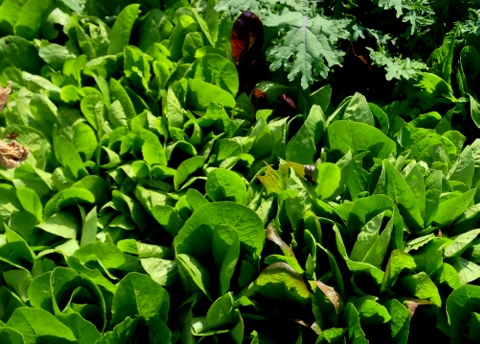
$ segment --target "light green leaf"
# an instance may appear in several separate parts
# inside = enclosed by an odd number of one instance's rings
[[[412,295],[422,300],[427,300],[432,302],[440,307],[442,303],[439,292],[437,288],[428,275],[424,271],[414,275],[410,275],[406,276],[401,279],[402,286]]]
[[[84,123],[80,122],[75,126],[75,130],[73,136],[72,143],[78,153],[83,157],[83,161],[87,161],[91,159],[97,147],[97,139],[94,131],[91,127]]]
[[[54,341],[59,344],[76,343],[77,341],[73,332],[66,326],[58,320],[51,314],[43,309],[28,308],[17,308],[7,322],[6,326],[20,332],[29,343],[35,343],[43,341]]]
[[[112,55],[119,53],[123,51],[124,46],[128,45],[130,38],[131,32],[136,19],[141,12],[139,4],[131,4],[123,9],[117,17],[110,33],[110,37],[111,37],[107,52],[107,54]]]
[[[310,164],[314,163],[314,157],[317,152],[317,146],[324,132],[326,124],[326,119],[321,107],[317,105],[313,105],[308,116],[298,132],[295,135],[288,143],[286,149],[286,160],[303,164]]]
[[[255,291],[257,291],[264,297],[268,299],[280,302],[294,302],[303,305],[307,305],[310,301],[311,294],[303,278],[289,265],[283,262],[278,262],[268,266],[268,267],[261,272],[255,282]]]
[[[176,261],[159,258],[155,258],[146,258],[140,259],[141,265],[154,281],[161,285],[166,287],[174,285],[178,278],[178,269]]]
[[[44,1],[42,0],[28,0],[22,8],[18,16],[18,19],[15,25],[14,32],[15,30],[15,35],[31,40],[38,37],[39,32],[43,19],[42,17],[50,10],[52,10],[54,6],[54,2],[51,0]]]
[[[197,209],[186,222],[174,240],[175,249],[177,253],[184,253],[198,257],[211,254],[212,250],[212,245],[213,231],[217,225],[227,225],[236,229],[239,235],[242,255],[245,254],[252,263],[257,262],[265,240],[265,233],[262,221],[254,211],[242,205],[228,202],[218,202],[206,204]]]
[[[234,96],[236,96],[239,88],[239,83],[237,70],[234,64],[226,58],[219,55],[208,54],[203,56],[195,61],[185,75],[185,78],[198,79],[217,86],[230,93]]]
[[[84,216],[82,225],[81,230],[81,234],[80,247],[83,247],[92,243],[96,241],[97,227],[97,208],[93,207],[91,211],[85,216]]]
[[[414,194],[404,178],[401,174],[387,159],[382,162],[382,171],[375,190],[375,194],[384,194],[390,197],[397,205],[402,215],[410,226],[417,230],[423,229],[423,219],[420,212],[420,208]]]
[[[355,122],[359,122],[367,124],[375,127],[375,123],[373,114],[370,109],[365,97],[361,94],[357,92],[350,100],[344,112],[343,119]]]
[[[71,239],[76,238],[79,229],[79,225],[73,213],[69,212],[59,212],[49,217],[46,221],[41,223],[36,226],[42,229],[47,232],[64,238]]]
[[[203,166],[205,159],[203,156],[196,156],[191,158],[184,160],[178,167],[174,177],[174,183],[175,189],[179,189],[182,184],[186,181],[191,174]]]
[[[333,150],[338,150],[343,154],[347,154],[350,150],[354,155],[360,151],[369,151],[372,156],[382,159],[387,158],[391,153],[396,154],[396,145],[394,141],[389,138],[379,130],[367,124],[363,123],[340,120],[332,123],[327,127],[327,131],[329,140],[330,148]]]
[[[270,68],[273,72],[283,67],[288,73],[288,78],[291,82],[300,74],[302,88],[306,90],[313,82],[313,77],[319,75],[325,79],[331,67],[341,64],[343,52],[334,48],[339,39],[345,39],[349,36],[346,30],[349,20],[343,19],[329,19],[319,14],[307,15],[307,11],[291,12],[287,9],[281,12],[267,11],[267,15],[262,18],[264,25],[286,29],[280,38],[280,44],[276,45],[269,49],[267,58],[271,63]]]
[[[147,320],[153,317],[157,316],[164,321],[167,321],[168,314],[170,303],[170,298],[168,293],[162,286],[155,282],[147,275],[131,272],[124,277],[117,285],[117,289],[112,301],[112,315],[111,324],[117,324],[127,317],[132,317],[141,316]]]
[[[361,306],[360,305],[359,314],[360,320],[362,325],[367,326],[377,325],[389,322],[392,318],[386,308],[380,304],[372,300],[365,300]]]
[[[341,178],[341,171],[339,167],[335,164],[327,162],[318,164],[314,173],[314,178],[317,184],[315,191],[319,198],[324,200],[332,197],[340,186]]]
[[[74,187],[61,190],[48,201],[44,208],[44,216],[48,218],[49,217],[58,212],[64,207],[73,206],[79,203],[86,204],[93,204],[95,201],[95,196],[89,191],[83,188],[75,188]]]
[[[451,168],[447,176],[450,181],[458,181],[463,183],[469,190],[472,186],[472,184],[475,173],[475,163],[474,158],[471,147],[467,145],[463,150],[459,157]]]
[[[62,164],[72,175],[76,181],[88,175],[88,171],[84,168],[83,162],[80,156],[76,151],[74,146],[63,136],[58,136],[55,140],[54,144],[54,148],[56,153],[59,160]]]
[[[6,344],[23,344],[25,343],[23,335],[18,331],[11,328],[5,327],[0,327],[0,342]]]
[[[446,199],[439,204],[438,210],[432,221],[437,223],[441,227],[447,226],[453,223],[471,204],[474,198],[477,189],[471,189],[454,197]]]
[[[470,109],[471,117],[474,122],[479,129],[480,127],[480,105],[472,95],[470,95]]]
[[[476,264],[461,257],[458,257],[453,266],[457,272],[461,283],[464,284],[470,283],[480,278],[480,266]]]
[[[348,325],[348,336],[351,344],[367,344],[370,342],[366,339],[365,334],[360,325],[360,320],[358,311],[350,301],[346,306],[344,310],[344,320]]]
[[[399,250],[392,250],[391,254],[385,270],[385,273],[381,288],[381,291],[385,291],[392,287],[395,283],[400,274],[403,270],[408,269],[413,270],[416,266],[414,259],[408,254]]]
[[[407,344],[409,335],[410,323],[410,313],[408,309],[402,303],[395,299],[393,299],[386,302],[386,307],[388,311],[392,318],[390,326],[391,335],[394,343],[399,344]]]
[[[480,229],[474,229],[456,236],[450,237],[453,241],[452,243],[445,248],[445,257],[450,257],[457,256],[464,252],[469,246],[477,237],[480,233]]]
[[[198,110],[206,110],[208,107],[211,101],[222,105],[226,108],[230,108],[231,109],[235,107],[236,103],[235,99],[230,92],[226,91],[219,87],[199,79],[187,79],[188,81],[187,104],[190,108]]]
[[[241,177],[236,173],[227,169],[217,168],[210,172],[207,179],[206,186],[205,186],[207,194],[211,200],[216,202],[221,201],[229,201],[244,205],[247,205],[247,193],[245,183],[242,177]]]
[[[20,187],[16,189],[16,194],[23,208],[28,212],[34,215],[38,222],[43,222],[43,208],[40,199],[35,191],[29,188],[25,187]]]
[[[178,232],[182,227],[184,223],[176,209],[170,206],[166,205],[156,205],[151,210],[153,216],[163,228],[173,236],[177,236]]]

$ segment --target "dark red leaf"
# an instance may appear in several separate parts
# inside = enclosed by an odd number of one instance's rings
[[[261,90],[255,89],[254,89],[251,94],[251,101],[255,109],[256,110],[263,109],[267,108],[268,104],[268,101],[265,94]]]
[[[232,57],[236,65],[239,65],[243,58],[249,55],[252,62],[257,59],[252,55],[259,54],[263,45],[263,25],[260,19],[252,12],[248,11],[244,11],[236,20],[233,26],[230,41],[232,49]]]
[[[276,116],[281,117],[294,116],[297,114],[295,102],[290,97],[285,94],[279,94],[278,99],[279,103],[276,108],[275,111]]]
[[[289,97],[285,94],[280,94],[279,97],[280,102],[291,108],[296,110],[296,106],[294,101]]]
[[[239,76],[240,86],[239,92],[245,91],[248,93],[261,78],[264,72],[264,62],[261,54],[264,38],[263,25],[260,19],[253,13],[245,10],[237,19],[233,26],[230,41],[232,49],[231,55],[236,65]]]

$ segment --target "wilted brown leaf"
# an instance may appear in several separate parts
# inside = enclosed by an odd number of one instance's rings
[[[267,227],[266,236],[267,239],[273,242],[278,245],[285,254],[291,256],[291,257],[295,257],[295,256],[290,246],[289,246],[282,240],[275,227],[273,227],[270,223]]]
[[[29,152],[28,148],[21,145],[17,141],[12,141],[8,143],[0,142],[0,165],[8,169],[18,167],[28,156]]]
[[[15,140],[19,135],[18,133],[13,132],[8,134],[4,137],[11,140]]]
[[[343,303],[340,294],[335,291],[334,288],[329,286],[325,284],[320,281],[313,281],[316,285],[325,295],[330,301],[334,307],[337,314],[339,314],[339,313],[343,307]]]
[[[9,94],[10,94],[12,90],[11,86],[11,82],[9,82],[7,86],[4,89],[0,84],[0,112],[2,111],[9,98]]]
[[[426,300],[414,299],[407,299],[402,302],[408,307],[410,314],[410,318],[413,317],[414,314],[416,310],[419,305],[433,305],[434,303],[430,301]]]

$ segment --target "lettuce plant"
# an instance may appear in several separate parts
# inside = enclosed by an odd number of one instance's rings
[[[0,5],[0,85],[12,85],[0,115],[0,136],[5,145],[26,147],[30,153],[0,171],[0,333],[1,343],[331,343],[415,343],[427,333],[437,342],[476,343],[479,339],[480,289],[479,186],[480,152],[479,128],[477,11],[469,13],[456,3],[461,20],[420,63],[413,61],[413,53],[400,60],[396,50],[373,50],[371,59],[385,62],[395,86],[393,98],[374,103],[356,91],[337,103],[329,83],[310,91],[313,80],[335,73],[345,51],[339,48],[350,37],[355,20],[347,15],[361,3],[318,4],[311,2],[232,1],[80,1],[3,1]],[[264,41],[271,46],[265,51],[273,69],[284,70],[292,81],[274,72],[249,90],[242,85],[230,42],[234,19],[220,9],[256,11],[266,27]],[[399,1],[373,3],[407,38],[440,33],[430,21],[435,4]],[[356,33],[377,33],[359,16]]]

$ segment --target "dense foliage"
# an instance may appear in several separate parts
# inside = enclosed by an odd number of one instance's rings
[[[0,115],[1,137],[4,143],[17,141],[31,151],[26,160],[14,169],[0,169],[0,343],[40,343],[417,343],[427,337],[440,343],[478,343],[480,339],[480,153],[480,10],[477,2],[461,1],[280,1],[220,0],[178,1],[32,0],[0,0],[0,85],[13,89]]]

